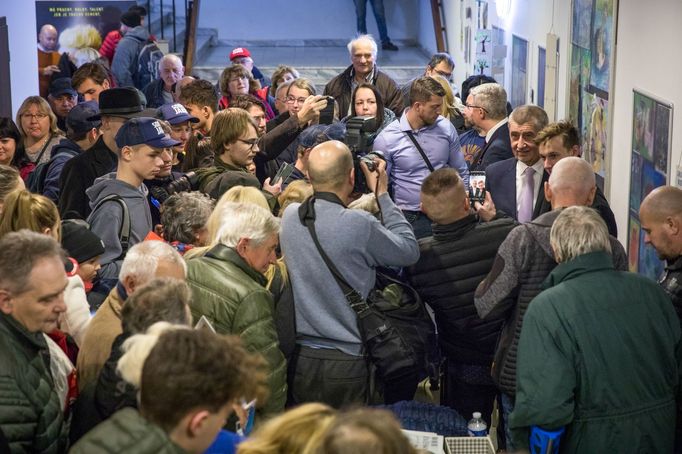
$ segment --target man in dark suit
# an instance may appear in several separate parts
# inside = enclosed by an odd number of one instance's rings
[[[481,135],[485,135],[485,145],[473,158],[470,168],[473,171],[485,171],[488,165],[513,157],[507,122],[507,95],[505,89],[498,83],[485,83],[472,88],[467,97],[464,113],[467,123],[472,125],[480,131]]]
[[[572,156],[581,157],[580,138],[577,129],[568,121],[564,120],[556,123],[551,123],[541,130],[537,136],[535,141],[539,148],[540,157],[544,163],[544,167],[547,173],[551,175],[553,166],[561,159]],[[598,212],[606,224],[610,235],[617,237],[617,226],[615,217],[604,194],[601,189],[597,185],[595,196],[591,207],[598,211]],[[551,211],[550,203],[545,199],[540,210],[540,214]]]
[[[521,223],[527,222],[540,215],[544,200],[542,189],[544,183],[548,178],[548,174],[544,169],[544,162],[540,159],[539,148],[535,141],[536,136],[548,123],[548,116],[542,108],[532,105],[524,105],[514,109],[509,118],[510,143],[514,157],[492,164],[486,168],[486,188],[490,193],[496,207]]]
[[[91,120],[101,119],[102,123],[100,129],[102,134],[96,143],[85,152],[69,160],[64,166],[60,179],[59,213],[63,219],[75,218],[86,219],[91,211],[85,191],[94,183],[95,179],[115,170],[118,162],[115,152],[117,148],[115,138],[117,132],[126,120],[137,116],[141,116],[144,108],[137,90],[133,88],[112,88],[101,92],[99,99],[100,114],[88,119]]]

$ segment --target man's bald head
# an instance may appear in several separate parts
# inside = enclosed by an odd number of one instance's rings
[[[429,174],[422,184],[420,196],[421,202],[421,209],[432,221],[438,224],[444,225],[452,223],[466,216],[469,210],[469,205],[464,184],[461,178],[456,170],[451,168],[441,168]]]
[[[655,220],[662,220],[670,216],[682,217],[682,189],[671,186],[661,186],[649,193],[643,201],[640,207],[640,212],[644,211]]]
[[[559,161],[553,168],[553,170],[545,189],[545,194],[547,198],[551,203],[553,209],[560,207],[577,206],[589,206],[592,204],[596,190],[596,179],[592,167],[583,159],[576,157],[568,157]]]
[[[344,189],[345,184],[351,182],[349,176],[353,168],[353,161],[351,153],[349,149],[343,142],[337,141],[327,141],[313,148],[309,155],[308,168],[309,177],[315,191],[324,191],[335,192]]]
[[[39,42],[44,49],[48,51],[52,51],[56,50],[58,41],[58,31],[52,24],[46,24],[41,27],[38,37]]]
[[[666,260],[675,260],[682,255],[682,189],[670,186],[661,186],[648,194],[640,206],[639,215],[645,243],[653,246],[657,251],[659,258]]]

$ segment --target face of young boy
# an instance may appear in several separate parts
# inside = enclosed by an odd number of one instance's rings
[[[142,179],[154,179],[159,173],[164,165],[164,162],[172,161],[172,156],[170,156],[170,150],[166,148],[156,148],[143,144],[132,147],[130,154],[130,165],[135,174]]]

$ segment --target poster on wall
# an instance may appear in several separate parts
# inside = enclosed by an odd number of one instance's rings
[[[654,189],[669,182],[673,105],[635,89],[633,97],[632,150],[629,201],[628,255],[630,271],[637,272],[653,279],[657,279],[663,270],[664,264],[657,256],[652,246],[645,244],[639,216],[639,207],[643,199]]]
[[[603,189],[607,172],[610,142],[609,99],[612,84],[614,53],[614,40],[616,0],[573,0],[572,7],[571,54],[568,101],[569,118],[580,132],[583,156],[592,166],[597,176],[597,183]]]
[[[63,76],[70,77],[77,63],[82,63],[97,57],[97,50],[108,33],[119,28],[121,15],[137,2],[130,0],[96,0],[82,1],[73,0],[69,1],[36,1],[36,34],[38,38],[37,49],[39,64],[41,96],[46,96],[51,77]]]
[[[504,86],[504,76],[505,64],[507,56],[507,47],[505,44],[505,30],[499,27],[493,26],[492,31],[493,56],[492,61],[491,75],[500,85]]]
[[[528,41],[513,34],[512,47],[512,70],[511,93],[510,100],[513,109],[521,105],[526,104],[527,100],[528,42]]]
[[[491,76],[491,72],[493,60],[492,30],[486,29],[484,30],[478,30],[475,37],[476,45],[476,51],[474,65],[474,73],[489,76]]]

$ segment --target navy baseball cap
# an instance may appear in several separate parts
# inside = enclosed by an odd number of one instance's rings
[[[317,139],[323,134],[327,140],[338,140],[343,141],[346,133],[346,128],[344,124],[340,122],[337,122],[330,125],[312,125],[300,133],[299,138],[299,144],[306,148],[314,147],[316,143],[320,143]]]
[[[66,123],[67,127],[77,133],[84,133],[100,126],[102,121],[98,120],[89,120],[89,118],[99,114],[99,108],[97,102],[93,101],[89,101],[78,104],[70,110],[66,118]]]
[[[67,77],[63,77],[54,80],[50,83],[49,90],[49,95],[55,98],[63,95],[68,94],[73,97],[79,96],[78,95],[75,89],[73,89],[71,82],[71,78]]]
[[[190,115],[182,104],[178,103],[173,103],[171,104],[165,104],[159,107],[157,113],[157,117],[166,121],[172,125],[176,125],[188,121],[194,123],[199,122],[199,119]]]
[[[144,144],[157,148],[168,148],[182,144],[181,142],[174,140],[164,132],[159,120],[151,117],[137,117],[129,120],[121,127],[116,135],[115,140],[118,147],[131,146]]]

